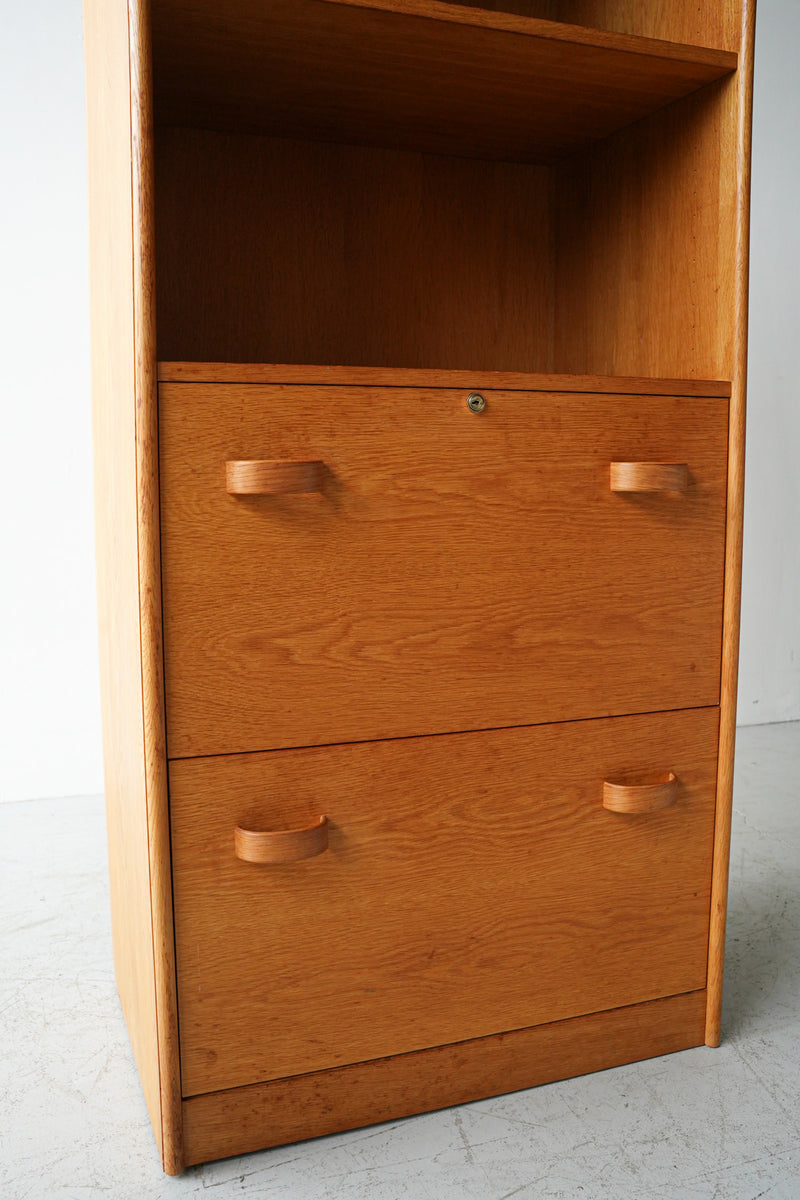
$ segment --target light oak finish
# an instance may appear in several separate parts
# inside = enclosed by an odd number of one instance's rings
[[[650,783],[638,783],[605,781],[603,785],[603,807],[610,811],[628,814],[647,814],[660,811],[673,805],[677,802],[679,791],[678,780],[672,771],[665,773],[658,781]]]
[[[610,489],[616,492],[686,492],[689,481],[687,464],[671,463],[637,462],[612,462],[610,469]]]
[[[154,56],[158,89],[156,115],[161,124],[243,130],[323,141],[334,141],[511,161],[549,161],[575,151],[736,69],[735,53],[633,37],[425,0],[230,0],[223,10],[212,0],[161,0],[154,10]]]
[[[183,1166],[164,724],[161,635],[154,323],[153,305],[151,97],[147,3],[109,4],[104,0],[85,0],[91,275],[92,365],[98,596],[106,797],[115,975],[150,1118],[166,1172],[176,1174]]]
[[[734,382],[729,431],[724,620],[723,625],[720,737],[717,788],[717,801],[709,953],[706,1043],[715,1047],[721,1040],[721,1014],[731,827],[739,646],[744,490],[745,410],[746,406],[751,134],[752,124],[752,83],[756,9],[755,0],[745,0],[741,13],[742,64],[738,76],[731,119],[736,134],[726,141],[726,176],[735,182],[732,220],[735,226],[736,247],[732,277],[726,281],[733,313],[732,352]]]
[[[720,276],[727,280],[736,260],[720,149],[730,119],[727,90],[704,89],[690,104],[673,105],[559,170],[181,129],[160,130],[157,145],[157,211],[163,269],[158,274],[159,353],[163,359],[284,363],[571,373],[631,377],[729,379],[732,371],[729,311],[719,297]],[[688,241],[693,253],[674,252]]]
[[[722,380],[689,380],[541,374],[504,371],[431,370],[393,368],[287,365],[261,363],[161,362],[158,366],[158,382],[340,385],[359,386],[401,386],[431,388],[494,389],[577,393],[586,392],[613,395],[685,396],[729,398],[730,384]]]
[[[301,829],[260,831],[244,829],[237,825],[234,831],[234,850],[237,858],[246,862],[261,864],[281,864],[297,862],[317,856],[328,848],[328,826],[326,816],[321,816],[314,824]]]
[[[129,0],[128,14],[131,48],[131,158],[133,177],[132,267],[133,271],[139,579],[145,760],[155,991],[156,1002],[163,1166],[167,1173],[176,1174],[183,1170],[182,1119],[177,1099],[181,1091],[175,963],[166,750],[162,630],[158,450],[158,430],[153,179],[152,74],[150,35],[151,0]]]
[[[718,703],[726,475],[727,403],[722,400],[484,391],[486,411],[470,413],[464,390],[160,384],[160,428],[166,689],[171,758],[521,724]],[[323,459],[327,467],[322,494],[258,500],[227,496],[221,484],[222,463],[237,456]],[[691,465],[692,484],[684,496],[618,496],[608,489],[608,461],[621,457],[681,457]]]
[[[250,461],[226,461],[226,492],[235,495],[274,495],[316,492],[321,491],[324,477],[324,464],[319,461]]]
[[[672,1053],[702,1043],[706,992],[696,992],[545,1025],[330,1070],[189,1098],[183,1105],[187,1165],[423,1112],[616,1066],[638,1059]]]
[[[718,712],[713,708],[627,718],[171,762],[170,777],[183,1088],[185,1096],[372,1059],[694,990],[705,986]],[[232,827],[302,826],[315,807],[328,815],[329,851],[311,861],[262,870],[238,861],[232,850]],[[680,778],[677,804],[645,819],[621,818],[602,807],[602,782],[628,772],[653,773],[669,760]]]
[[[720,1038],[739,626],[754,0],[462,0],[85,0],[90,168],[93,358],[101,670],[115,974],[164,1169],[421,1110]],[[621,463],[634,483],[685,482],[685,490],[611,491]],[[283,485],[318,484],[320,491],[279,493],[264,463],[283,463]],[[180,1037],[173,921],[180,937]],[[488,399],[480,415],[465,407],[472,390]]]
[[[713,85],[596,146],[557,170],[556,294],[554,370],[606,374],[732,378],[731,283],[736,247],[730,204],[735,191],[725,184],[724,145],[736,131],[729,129],[735,80]]]

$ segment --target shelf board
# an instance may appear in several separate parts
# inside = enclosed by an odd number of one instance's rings
[[[372,145],[450,155],[527,162],[553,162],[736,70],[737,54],[427,0],[189,0],[152,0],[156,122],[252,132],[295,138]]]
[[[729,398],[731,393],[730,381],[656,379],[632,377],[484,371],[401,368],[195,362],[159,362],[158,382],[194,383],[355,386],[513,390],[628,395],[660,395],[717,398]]]

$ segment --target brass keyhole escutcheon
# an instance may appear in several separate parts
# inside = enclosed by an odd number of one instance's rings
[[[468,408],[475,413],[480,413],[485,409],[486,403],[485,399],[481,394],[473,392],[468,396],[467,401]]]

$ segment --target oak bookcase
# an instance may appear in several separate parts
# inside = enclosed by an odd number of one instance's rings
[[[85,0],[98,553],[107,808],[116,980],[165,1170],[719,1041],[736,694],[745,402],[749,162],[754,3],[606,0]]]

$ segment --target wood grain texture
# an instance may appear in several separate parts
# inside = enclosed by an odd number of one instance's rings
[[[161,672],[154,323],[152,313],[152,149],[151,145],[147,4],[86,0],[84,11],[87,87],[92,315],[92,365],[99,618],[106,796],[115,974],[150,1117],[166,1171],[174,1174],[182,1169],[181,1120]]]
[[[231,0],[223,9],[209,0],[161,0],[153,13],[158,115],[161,124],[258,131],[275,135],[512,161],[549,161],[574,152],[735,69],[735,53],[632,37],[429,0]]]
[[[268,363],[319,363],[393,367],[549,370],[552,365],[554,275],[550,178],[546,168],[464,160],[170,128],[157,134],[158,320],[159,355],[162,359]]]
[[[462,7],[479,9],[489,12],[502,12],[542,20],[558,20],[558,0],[452,0]]]
[[[737,78],[734,131],[726,139],[725,178],[734,202],[735,244],[735,268],[731,284],[733,337],[732,358],[733,387],[729,433],[729,456],[719,762],[709,958],[706,1043],[718,1046],[721,1036],[721,1016],[730,844],[737,695],[743,525],[749,257],[750,187],[753,64],[756,9],[755,0],[746,0],[741,9],[742,49],[741,66]]]
[[[322,1072],[194,1097],[183,1102],[187,1164],[193,1164],[371,1124],[604,1069],[648,1057],[663,1055],[701,1044],[706,993],[700,991],[569,1020]]]
[[[477,388],[575,393],[586,392],[632,396],[651,395],[714,397],[730,397],[730,385],[727,381],[660,379],[628,377],[563,375],[492,371],[446,370],[299,365],[295,364],[208,362],[159,362],[158,367],[158,382],[223,383],[260,383],[368,386],[392,386],[462,388],[467,391]]]
[[[160,411],[165,642],[169,756],[180,757],[532,723],[718,703],[725,505],[726,401],[484,391],[488,404],[481,415],[469,412],[464,391],[162,384]],[[224,462],[230,457],[322,458],[327,472],[320,496],[248,499],[224,494]],[[653,458],[689,462],[693,482],[684,495],[620,496],[608,490],[609,460]]]
[[[280,363],[575,373],[647,378],[729,379],[731,368],[735,204],[720,175],[730,120],[730,87],[713,86],[689,101],[673,105],[552,174],[548,169],[182,130],[161,130],[157,155],[159,251],[158,296],[160,355],[167,360]]]
[[[611,781],[605,781],[603,785],[603,807],[610,811],[621,813],[646,815],[672,806],[677,802],[679,790],[678,781],[673,771],[663,773],[658,782],[638,783]]]
[[[613,492],[685,492],[688,486],[688,468],[686,464],[678,463],[632,462],[612,462],[610,466],[610,487]]]
[[[162,1144],[147,827],[138,578],[132,246],[130,71],[127,4],[85,0],[84,15],[89,163],[90,267],[92,341],[92,383],[98,604],[106,814],[111,881],[111,903],[115,975],[147,1106],[158,1143]]]
[[[694,0],[628,0],[552,0],[551,19],[585,25],[605,30],[702,46],[739,51],[738,2],[700,3]],[[507,0],[498,0],[503,7]],[[524,5],[525,0],[515,1]],[[508,0],[510,6],[515,0]]]
[[[733,81],[715,84],[695,96],[668,107],[592,149],[557,172],[555,370],[606,374],[730,378],[732,370],[732,274],[735,246],[735,183],[723,171],[726,139],[732,137],[731,106],[737,85]]]
[[[226,461],[226,491],[232,495],[275,495],[316,492],[321,491],[324,477],[324,464],[320,461],[282,461],[246,460],[246,461]]]
[[[131,49],[131,147],[133,219],[132,223],[136,424],[138,562],[146,791],[162,1139],[162,1160],[166,1173],[177,1174],[183,1170],[182,1124],[178,1018],[175,964],[164,695],[161,586],[154,227],[154,162],[150,0],[128,0]]]
[[[326,816],[321,816],[313,823],[301,829],[264,831],[245,829],[238,825],[234,828],[234,850],[236,857],[245,862],[269,865],[292,863],[315,857],[324,852],[328,846],[328,826]]]
[[[157,172],[154,174],[148,0],[86,0],[98,592],[115,972],[164,1168],[184,1165],[183,1111],[189,1161],[200,1161],[719,1038],[736,698],[746,372],[747,229],[754,3],[698,4],[696,0],[155,0]],[[576,897],[564,847],[574,831],[588,881],[603,865],[621,872],[602,837],[597,864],[583,824],[585,729],[657,718],[582,722],[576,746],[556,746],[562,726],[443,737],[472,748],[434,762],[434,792],[420,787],[419,739],[174,763],[197,808],[208,768],[240,780],[232,791],[260,806],[254,819],[310,821],[322,809],[310,763],[332,761],[331,786],[350,776],[342,763],[365,765],[347,794],[347,822],[333,817],[330,851],[314,861],[265,867],[236,861],[232,822],[222,875],[276,876],[288,897],[274,933],[268,904],[253,941],[266,929],[289,957],[238,1004],[263,994],[292,1018],[292,988],[320,1006],[325,983],[290,957],[288,918],[314,902],[316,868],[327,878],[345,865],[357,880],[342,965],[366,926],[389,982],[371,991],[366,968],[345,981],[344,1047],[325,1021],[310,1053],[341,1063],[364,1032],[375,1038],[460,1038],[475,1014],[459,1008],[463,961],[470,963],[480,1018],[524,1009],[556,986],[552,962],[580,947],[562,972],[563,1002],[614,1004],[614,985],[698,988],[691,995],[193,1098],[180,1105],[161,640],[153,206],[158,210],[159,351],[164,379],[230,384],[202,453],[212,447],[215,494],[228,507],[208,516],[202,488],[212,475],[211,457],[199,469],[200,490],[162,500],[190,568],[167,601],[184,642],[169,663],[179,700],[170,751],[189,754],[215,743],[226,750],[418,727],[420,712],[443,728],[529,720],[543,685],[562,674],[542,713],[594,716],[632,706],[711,704],[722,698],[713,869],[709,880],[713,754],[703,742],[702,813],[687,855],[672,822],[686,815],[683,790],[676,805],[645,816],[602,812],[602,786],[591,819],[607,818],[623,845],[635,845],[624,921]],[[333,451],[320,497],[226,497],[225,459],[320,454],[311,426]],[[203,993],[193,941],[184,942],[187,1052],[197,1079],[244,1070],[252,1009],[230,1058],[207,1059],[199,1030],[237,971]],[[685,497],[611,495],[608,462],[679,456],[690,464]],[[466,896],[474,921],[458,926],[455,912],[464,884],[452,866],[475,852],[459,835],[480,825],[483,837]],[[214,891],[197,863],[179,919],[214,921],[212,898],[199,911],[192,896]],[[509,911],[548,887],[537,910],[508,925],[492,906],[499,885],[512,889]],[[535,846],[516,834],[538,790],[551,788]],[[278,446],[246,384],[271,384],[269,413],[280,412]],[[303,1033],[270,1043],[288,1073],[303,1061]],[[535,403],[538,423],[492,422],[504,404]],[[542,962],[523,961],[533,985],[525,995],[511,964],[544,939]],[[250,546],[249,568],[234,587],[227,549]],[[635,824],[668,828],[667,850],[636,839]],[[269,505],[283,524],[277,557],[262,534]],[[207,613],[192,627],[190,584],[201,599],[221,580]],[[664,913],[669,910],[669,886],[691,931],[681,940]],[[478,739],[511,739],[520,752],[478,755]],[[576,781],[565,792],[541,763],[565,762]],[[517,856],[544,848],[544,869],[521,874]],[[619,397],[609,427],[582,408]],[[485,414],[470,416],[462,403],[473,387],[489,400]],[[229,128],[228,134],[162,127],[174,119]],[[587,483],[597,443],[605,465],[597,495]],[[664,591],[655,589],[658,559],[679,565]],[[232,412],[249,444],[221,443]],[[184,832],[193,846],[217,836],[198,820]],[[667,909],[656,909],[651,887],[668,872]],[[410,895],[398,862],[405,849],[419,885]],[[449,441],[448,404],[471,425]],[[555,476],[565,445],[577,485]],[[181,671],[209,668],[204,696]],[[381,438],[399,438],[403,454],[373,453]],[[401,382],[418,393],[391,400],[377,393]],[[423,989],[425,1002],[397,1005],[397,991]],[[511,980],[501,995],[489,985],[498,963]],[[653,771],[653,738],[632,769]],[[723,608],[723,481],[728,461]],[[613,969],[604,977],[595,946],[605,944]],[[295,385],[318,384],[314,410]],[[385,930],[410,906],[392,945]],[[361,903],[360,883],[385,870]],[[259,974],[270,964],[256,954],[245,968]],[[632,764],[601,764],[615,780]]]
[[[233,1087],[546,1022],[702,987],[705,983],[718,721],[716,708],[540,727],[172,762],[170,780],[184,1095]],[[232,827],[302,826],[322,810],[328,815],[329,850],[315,860],[265,870],[235,859]],[[657,769],[671,762],[680,781],[677,805],[643,819],[604,810],[602,780]]]
[[[659,0],[652,6],[656,11],[648,16],[634,15],[635,3],[630,0],[600,0],[553,0],[545,17],[542,0],[498,0],[494,3],[463,3],[458,0],[323,0],[327,3],[394,14],[401,17],[418,17],[450,23],[470,25],[489,30],[504,30],[524,36],[607,49],[623,49],[636,53],[683,59],[691,47],[690,60],[726,65],[735,70],[735,62],[730,53],[721,55],[715,48],[712,33],[719,20],[689,20],[689,26],[700,27],[708,37],[705,45],[681,45],[674,35],[677,28],[682,27],[696,4],[688,0]],[[564,24],[566,16],[583,11],[583,19],[570,25]],[[676,21],[675,9],[681,14]]]

